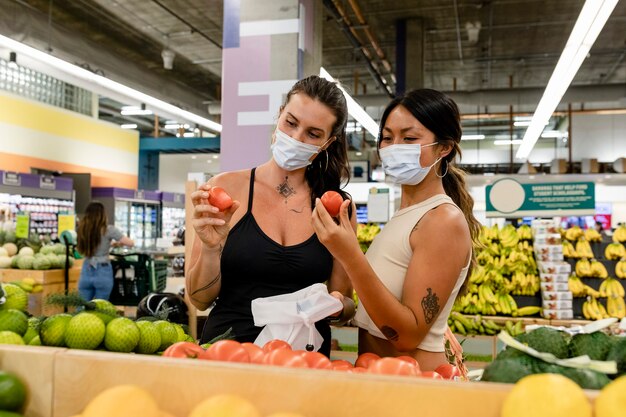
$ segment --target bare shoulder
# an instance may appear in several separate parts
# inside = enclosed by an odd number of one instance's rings
[[[451,204],[442,204],[426,213],[414,228],[419,234],[424,233],[436,239],[437,236],[444,238],[444,239],[452,235],[459,237],[470,237],[467,221],[462,211],[457,207]]]

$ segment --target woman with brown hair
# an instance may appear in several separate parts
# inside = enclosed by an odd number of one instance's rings
[[[354,321],[359,328],[359,353],[372,352],[382,356],[413,356],[419,363],[422,370],[430,371],[447,362],[444,345],[448,317],[454,301],[469,275],[473,259],[472,247],[479,230],[479,224],[472,213],[473,199],[467,191],[462,171],[455,166],[455,159],[460,153],[461,128],[458,107],[448,96],[435,90],[422,89],[409,92],[393,100],[383,113],[378,148],[387,181],[400,185],[402,191],[400,207],[363,256],[347,216],[347,201],[342,205],[338,224],[332,219],[319,200],[312,215],[314,228],[319,238],[346,271],[358,295],[360,303]]]
[[[108,300],[113,287],[113,272],[109,257],[109,250],[113,243],[126,246],[133,246],[134,242],[123,234],[119,229],[114,226],[109,225],[104,207],[102,203],[94,201],[88,204],[83,217],[79,222],[77,236],[77,250],[84,258],[78,287],[81,297],[87,301],[94,299],[101,299]]]

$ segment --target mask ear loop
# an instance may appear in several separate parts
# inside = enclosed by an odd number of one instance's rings
[[[444,162],[446,162],[446,168],[444,174],[440,176],[438,173],[435,173],[435,175],[439,178],[443,178],[447,175],[449,167],[449,164],[447,160],[443,159]]]

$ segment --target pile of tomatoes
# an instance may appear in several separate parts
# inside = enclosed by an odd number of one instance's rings
[[[364,353],[359,355],[354,365],[346,360],[331,360],[319,352],[312,352],[300,350],[293,350],[289,344],[282,340],[273,340],[266,343],[262,348],[252,343],[242,343],[232,340],[222,340],[213,344],[207,349],[190,342],[179,342],[172,345],[162,354],[166,357],[195,358],[207,360],[272,365],[296,368],[303,368],[345,371],[351,373],[364,373],[409,376],[436,379],[456,379],[461,377],[459,370],[456,366],[449,364],[442,365],[435,371],[421,371],[419,364],[414,358],[407,356],[381,358],[373,353]]]

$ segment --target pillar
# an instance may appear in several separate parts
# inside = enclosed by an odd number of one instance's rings
[[[277,115],[285,95],[297,80],[306,76],[319,73],[321,58],[322,19],[323,15],[322,3],[314,0],[278,0],[261,2],[254,0],[224,0],[223,60],[222,73],[222,110],[221,163],[222,170],[227,171],[251,168],[270,159],[270,142]]]
[[[425,36],[423,19],[419,18],[397,20],[396,25],[396,94],[399,95],[408,90],[424,87],[424,44]]]

